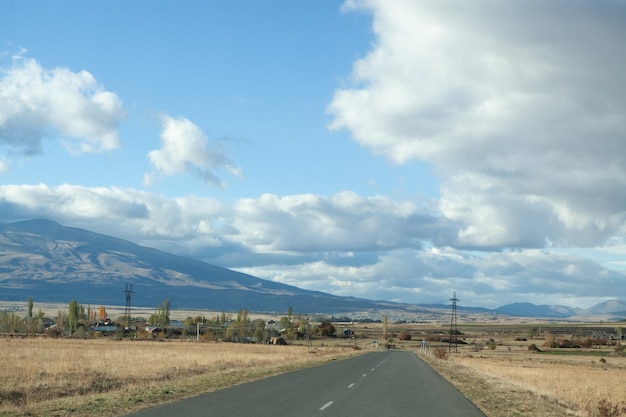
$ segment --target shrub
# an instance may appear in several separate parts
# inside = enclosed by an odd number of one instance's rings
[[[587,339],[582,339],[580,342],[580,346],[587,349],[592,348],[593,344],[593,341],[589,338],[585,338]]]
[[[543,347],[547,347],[554,348],[558,347],[558,345],[554,336],[555,335],[549,334],[548,334],[543,344]]]
[[[438,347],[434,349],[434,353],[436,358],[444,360],[447,360],[448,356],[448,353],[446,349],[442,347]]]
[[[484,345],[485,346],[483,342],[475,342],[473,345],[473,350],[476,352],[478,352],[484,349]]]
[[[619,417],[626,413],[626,401],[624,401],[613,403],[607,399],[602,399],[596,403],[598,404],[589,403],[584,405],[584,408],[587,413],[589,417]]]
[[[402,332],[398,334],[398,339],[404,341],[410,341],[411,339],[411,335],[407,333],[403,332]]]
[[[557,346],[561,348],[578,348],[579,346],[574,342],[570,340],[566,339],[560,339]]]

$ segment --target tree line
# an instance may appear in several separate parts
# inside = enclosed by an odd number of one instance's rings
[[[202,315],[186,318],[173,326],[171,318],[171,302],[167,299],[162,301],[156,308],[155,312],[146,319],[133,317],[130,329],[115,324],[125,322],[123,315],[114,321],[110,318],[104,305],[94,308],[81,304],[76,300],[72,300],[68,303],[67,310],[58,310],[55,318],[47,318],[41,309],[34,315],[34,301],[30,297],[27,301],[27,312],[24,317],[14,312],[0,311],[0,333],[43,334],[54,336],[87,337],[103,333],[98,326],[103,325],[110,334],[114,332],[121,337],[157,338],[201,336],[206,340],[220,340],[229,342],[252,343],[267,343],[272,337],[281,336],[288,340],[303,339],[313,337],[334,337],[336,332],[330,318],[314,322],[308,317],[293,314],[293,308],[289,306],[285,315],[274,321],[267,322],[262,319],[251,319],[247,309],[240,309],[234,317],[224,312],[211,317]]]

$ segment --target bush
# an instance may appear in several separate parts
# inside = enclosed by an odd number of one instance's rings
[[[558,345],[554,336],[555,335],[549,334],[548,334],[545,339],[544,344],[543,342],[543,347],[547,347],[554,348],[558,347]]]
[[[584,408],[587,413],[589,417],[619,417],[626,413],[626,401],[624,401],[613,403],[607,399],[602,399],[595,404],[590,403],[585,405]]]
[[[398,334],[398,339],[404,341],[410,341],[411,339],[411,335],[407,333],[403,332],[402,332]]]
[[[438,347],[434,349],[434,353],[436,358],[444,360],[447,360],[448,356],[448,353],[446,349],[442,347]]]
[[[570,340],[566,339],[560,339],[557,346],[560,348],[579,348],[579,346],[574,342]]]
[[[532,344],[528,346],[528,350],[531,351],[537,352],[541,352],[541,350],[535,345],[537,344]]]

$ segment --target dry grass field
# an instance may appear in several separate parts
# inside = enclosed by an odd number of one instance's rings
[[[222,343],[201,343],[189,341],[118,341],[107,339],[73,339],[26,338],[22,339],[0,339],[0,416],[119,416],[158,403],[180,399],[239,383],[359,353],[348,347],[319,346],[312,349],[302,346],[280,346]]]
[[[358,339],[328,339],[314,341],[313,349],[290,341],[291,346],[280,346],[184,341],[117,341],[106,338],[81,340],[44,338],[0,339],[0,376],[0,416],[119,416],[158,403],[177,400],[242,382],[355,354],[384,345],[382,325],[378,323],[335,324],[336,329],[352,328]],[[489,417],[617,417],[626,416],[626,356],[613,356],[614,346],[591,349],[551,349],[543,347],[547,332],[558,330],[543,324],[541,334],[523,341],[516,341],[520,335],[530,335],[533,325],[516,323],[459,326],[467,345],[459,345],[457,353],[451,352],[444,361],[431,354],[438,345],[447,354],[449,345],[437,340],[447,336],[449,323],[389,324],[388,332],[395,336],[388,340],[397,348],[413,350],[425,359],[441,374],[454,384]],[[420,352],[421,339],[428,340],[431,355]],[[583,332],[583,327],[568,325],[564,332]],[[411,334],[412,340],[398,340],[401,333]],[[528,350],[530,344],[536,344],[543,352]],[[492,338],[492,350],[486,343]],[[360,349],[352,349],[355,343]]]
[[[465,347],[449,355],[447,360],[440,360],[428,356],[427,360],[481,408],[489,417],[518,416],[537,416],[555,417],[566,416],[613,417],[626,416],[626,358],[606,356],[605,362],[600,361],[601,357],[573,354],[530,353],[526,348],[508,350],[507,346],[498,346],[494,351],[486,350],[476,353]]]
[[[464,334],[458,338],[469,344],[458,346],[458,351],[449,353],[449,344],[435,340],[448,337],[450,323],[425,323],[389,324],[388,332],[396,336],[402,332],[412,335],[412,341],[391,340],[396,348],[414,350],[442,375],[455,385],[489,417],[619,417],[626,416],[626,355],[615,356],[615,345],[592,349],[550,349],[543,346],[552,331],[579,333],[595,326],[587,324],[536,324],[508,322],[504,323],[459,325],[459,330]],[[373,338],[382,335],[381,324],[353,324],[357,335]],[[515,341],[521,337],[526,338],[532,330],[536,331],[539,326],[543,333],[527,340]],[[428,340],[430,354],[420,353],[422,339]],[[438,359],[433,353],[436,347],[441,347],[447,359]],[[542,352],[535,352],[528,349],[531,344],[538,346]],[[366,339],[358,342],[365,347],[368,343]],[[488,343],[490,339],[495,342],[490,350]]]

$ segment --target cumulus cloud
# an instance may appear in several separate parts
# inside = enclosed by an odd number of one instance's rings
[[[84,228],[91,231],[129,240],[142,245],[156,248],[183,256],[200,256],[213,248],[229,245],[222,236],[233,232],[229,229],[231,221],[228,209],[213,199],[190,196],[183,198],[172,198],[149,192],[113,187],[86,187],[75,185],[50,186],[43,184],[36,185],[0,185],[0,222],[6,223],[37,218],[50,219],[67,226]]]
[[[68,151],[75,154],[80,153],[106,151],[119,147],[118,126],[125,117],[122,102],[116,95],[99,85],[93,75],[86,71],[74,72],[66,68],[45,69],[37,61],[18,55],[13,58],[12,66],[0,69],[0,146],[7,148],[11,154],[32,155],[40,153],[42,140],[46,138],[59,136]]]
[[[186,118],[175,118],[164,114],[162,118],[163,129],[161,134],[162,148],[148,152],[148,158],[156,172],[144,174],[144,185],[149,186],[160,176],[169,176],[184,173],[190,174],[201,179],[205,182],[223,188],[225,184],[215,173],[216,169],[225,168],[235,175],[241,175],[239,168],[233,163],[228,154],[228,149],[217,142],[209,142],[208,138],[200,128]]]
[[[382,197],[361,197],[352,193],[339,193],[331,197],[300,195],[280,197],[269,195],[238,201],[227,207],[213,199],[193,196],[173,198],[149,192],[113,187],[49,186],[40,185],[0,185],[0,222],[5,223],[34,218],[47,218],[68,226],[77,227],[125,239],[180,255],[193,257],[263,278],[313,290],[325,291],[337,295],[391,300],[410,303],[447,302],[452,290],[462,296],[463,304],[493,307],[515,301],[529,301],[537,303],[592,304],[615,296],[615,288],[625,287],[626,275],[607,269],[596,262],[571,254],[531,250],[511,251],[478,256],[445,246],[421,246],[420,241],[455,234],[454,225],[440,221],[420,207]]]
[[[476,256],[448,248],[429,250],[399,250],[382,253],[374,263],[363,265],[338,265],[328,261],[316,261],[299,265],[271,265],[243,268],[237,270],[267,279],[344,296],[352,296],[416,304],[432,302],[448,304],[454,290],[462,297],[462,305],[475,305],[494,308],[508,303],[524,301],[540,304],[562,304],[577,307],[589,306],[612,297],[613,289],[622,287],[626,279],[624,274],[606,269],[595,262],[572,255],[548,253],[538,250],[527,250]]]
[[[457,231],[454,224],[422,211],[413,203],[392,200],[383,196],[363,197],[351,192],[342,192],[329,197],[308,194],[285,196],[266,194],[257,199],[241,199],[234,205],[235,215],[235,228],[247,231],[236,239],[243,245],[254,248],[256,252],[269,252],[362,251],[385,250],[401,247],[421,247],[423,241],[432,241],[442,244],[449,243]]]
[[[626,51],[623,46],[626,35],[626,8],[623,1],[609,0],[499,2],[482,0],[461,4],[452,0],[420,1],[350,0],[343,5],[345,9],[371,11],[376,41],[368,55],[354,63],[351,87],[338,90],[328,108],[333,118],[330,129],[349,129],[355,141],[399,163],[422,159],[432,164],[441,181],[441,211],[449,219],[463,224],[455,244],[460,247],[539,247],[549,244],[597,245],[624,228],[626,221],[626,204],[622,196],[626,185]]]

